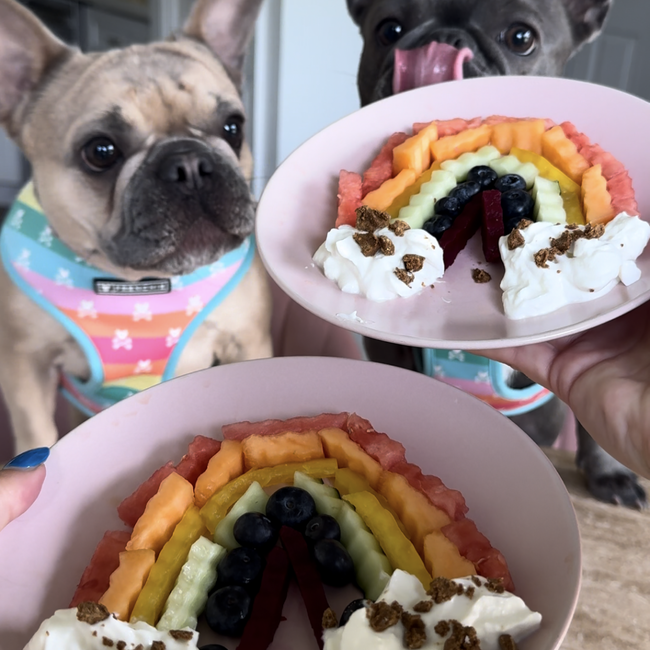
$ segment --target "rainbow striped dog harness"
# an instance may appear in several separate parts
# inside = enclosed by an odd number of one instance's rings
[[[212,264],[200,268],[188,275],[131,283],[106,273],[88,264],[56,237],[48,224],[30,182],[22,191],[6,216],[0,235],[0,255],[7,271],[15,284],[66,328],[82,348],[90,365],[90,378],[84,382],[63,372],[61,379],[61,388],[66,397],[85,413],[91,415],[132,394],[173,377],[180,356],[187,342],[198,327],[237,285],[250,267],[255,253],[254,239],[251,235],[240,246]]]

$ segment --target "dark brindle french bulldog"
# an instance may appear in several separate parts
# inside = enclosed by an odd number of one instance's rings
[[[33,192],[22,192],[21,203],[8,214],[0,239],[0,386],[9,410],[18,451],[54,443],[58,435],[53,419],[56,392],[62,375],[77,404],[93,412],[89,388],[99,391],[99,406],[172,375],[182,374],[222,363],[271,356],[270,318],[271,302],[266,276],[249,237],[253,231],[255,203],[248,186],[253,160],[243,137],[242,63],[262,0],[199,0],[182,32],[167,41],[86,55],[58,40],[26,9],[13,0],[0,0],[0,124],[21,148],[32,165]],[[96,327],[105,316],[103,335]],[[146,332],[150,322],[156,331]]]
[[[609,0],[346,0],[350,15],[360,28],[364,44],[358,72],[358,85],[361,101],[364,105],[410,88],[467,77],[498,75],[561,75],[567,61],[582,45],[595,37],[601,30],[611,5]],[[578,445],[577,464],[584,472],[589,490],[597,499],[639,508],[647,505],[646,496],[635,475],[597,445],[578,422]],[[566,406],[555,397],[534,410],[511,418],[539,445],[552,445],[560,433],[566,414]],[[364,346],[370,359],[416,370],[422,366],[418,350],[366,338]],[[520,373],[512,372],[508,381],[512,388],[524,388],[532,383]]]

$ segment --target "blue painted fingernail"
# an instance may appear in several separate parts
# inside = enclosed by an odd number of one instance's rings
[[[32,469],[37,467],[45,462],[49,456],[51,450],[47,447],[40,447],[24,452],[10,460],[4,467],[4,469]]]

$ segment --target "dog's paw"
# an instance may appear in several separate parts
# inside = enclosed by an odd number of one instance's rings
[[[586,475],[587,488],[594,497],[602,502],[625,506],[633,509],[642,510],[648,508],[648,502],[646,492],[639,482],[638,477],[632,472],[626,469],[619,469],[613,472],[592,476]]]

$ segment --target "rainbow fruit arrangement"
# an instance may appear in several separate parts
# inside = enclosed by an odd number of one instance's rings
[[[548,119],[517,118],[493,116],[468,120],[459,118],[413,125],[413,135],[400,132],[392,134],[364,174],[341,170],[339,178],[337,228],[342,225],[356,226],[357,209],[366,206],[388,214],[391,219],[404,221],[412,228],[422,228],[437,238],[444,252],[445,267],[449,267],[470,238],[481,228],[486,262],[499,262],[498,238],[507,234],[523,219],[582,224],[605,224],[624,211],[635,217],[638,213],[631,178],[623,165],[568,122],[557,125]]]
[[[468,517],[464,496],[406,460],[404,447],[356,414],[342,413],[253,423],[243,422],[222,427],[223,442],[197,435],[180,463],[162,466],[117,508],[120,518],[133,530],[106,532],[82,576],[70,606],[89,601],[102,603],[122,621],[144,621],[163,630],[195,629],[200,615],[216,633],[240,638],[238,649],[267,648],[280,621],[289,578],[295,575],[317,643],[322,648],[323,617],[329,610],[323,584],[339,587],[353,582],[368,600],[377,599],[395,568],[415,575],[427,589],[433,577],[457,578],[475,574],[502,580],[507,590],[515,590],[505,559]],[[363,602],[351,602],[341,622]]]

